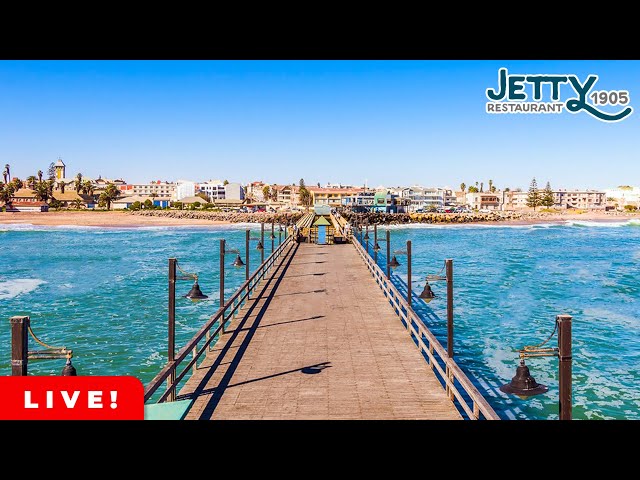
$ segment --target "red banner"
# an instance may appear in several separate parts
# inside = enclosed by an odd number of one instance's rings
[[[0,378],[0,420],[144,420],[144,388],[140,380],[131,376],[10,376]]]

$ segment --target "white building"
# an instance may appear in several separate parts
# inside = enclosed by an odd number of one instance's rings
[[[210,201],[221,200],[226,198],[225,193],[225,186],[223,182],[219,180],[209,180],[209,181],[197,184],[197,189],[201,192],[205,193],[209,197]]]
[[[616,203],[620,209],[627,205],[632,205],[640,208],[640,187],[620,186],[614,189],[609,189],[605,190],[605,199],[613,199],[612,202]]]
[[[127,196],[134,195],[148,197],[173,197],[176,188],[176,184],[171,182],[163,182],[159,181],[153,181],[149,183],[139,184],[129,184],[119,185],[119,188],[122,194]]]
[[[430,188],[415,185],[401,190],[400,196],[408,201],[407,207],[409,212],[414,212],[418,210],[427,210],[435,208],[442,208],[446,205],[455,203],[455,196],[451,190],[436,187]]]
[[[179,201],[187,197],[191,197],[195,196],[196,189],[196,185],[194,182],[183,180],[177,180],[174,195],[172,196],[172,200]]]
[[[239,183],[235,182],[231,182],[224,186],[225,195],[225,199],[230,200],[245,200],[245,194],[243,186]]]
[[[572,190],[561,189],[553,191],[554,199],[554,206],[564,208],[598,209],[604,209],[606,204],[606,197],[604,191],[588,190]],[[541,189],[538,193],[543,193]]]

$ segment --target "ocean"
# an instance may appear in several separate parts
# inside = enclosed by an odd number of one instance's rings
[[[402,265],[393,271],[393,281],[400,285],[406,281],[405,241],[412,240],[412,274],[414,295],[420,294],[426,275],[440,273],[445,257],[454,259],[454,311],[456,360],[503,419],[556,419],[558,415],[558,363],[556,357],[526,360],[535,380],[548,386],[550,392],[523,400],[497,390],[515,374],[519,347],[541,343],[552,333],[556,314],[568,314],[573,316],[573,419],[640,419],[640,221],[608,223],[572,221],[561,224],[515,225],[406,225],[390,227],[392,249]],[[93,227],[41,227],[29,225],[0,225],[0,372],[10,375],[10,316],[29,315],[34,333],[45,343],[74,349],[74,363],[79,375],[134,375],[147,384],[166,362],[168,258],[177,256],[181,269],[198,275],[201,288],[211,298],[195,303],[179,296],[176,303],[177,349],[184,345],[218,307],[218,265],[219,239],[227,239],[227,249],[238,248],[244,257],[245,229],[251,228],[253,238],[259,236],[259,224],[239,224],[226,226],[113,228]],[[446,282],[431,282],[436,298],[427,305],[413,298],[426,324],[446,346]],[[228,254],[224,293],[229,297],[244,280],[245,269],[230,266],[236,254]],[[30,361],[29,372],[35,375],[59,375],[64,360]],[[251,271],[260,263],[260,253],[251,241]],[[177,296],[187,294],[193,282],[185,280],[177,283]],[[265,230],[265,259],[272,245]],[[382,242],[379,260],[382,265],[386,246]],[[378,228],[379,237],[384,238],[386,227]],[[557,346],[555,337],[545,346]]]

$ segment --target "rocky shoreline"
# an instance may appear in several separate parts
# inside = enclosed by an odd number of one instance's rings
[[[342,214],[349,222],[353,223],[357,217],[359,222],[382,225],[408,224],[412,223],[441,224],[515,222],[527,223],[532,222],[569,220],[578,217],[588,220],[594,219],[591,214],[552,213],[544,212],[509,211],[497,211],[488,213],[473,212],[469,213],[402,213],[398,214],[390,213],[363,213],[357,214],[346,212]],[[294,222],[303,216],[302,212],[287,213],[279,212],[275,213],[261,212],[252,213],[179,210],[141,210],[129,213],[132,215],[185,219],[193,219],[235,223],[283,223]],[[598,213],[598,220],[620,220],[638,216],[621,212],[612,211]]]

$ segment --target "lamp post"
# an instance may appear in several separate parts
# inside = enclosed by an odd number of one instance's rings
[[[447,281],[447,353],[450,358],[454,357],[453,343],[454,335],[453,299],[453,259],[445,259],[442,270],[446,270],[446,277],[439,274],[426,276],[424,289],[418,297],[428,303],[436,296],[431,287],[429,281]]]
[[[271,232],[270,236],[271,242],[271,253],[273,253],[274,249],[274,241],[276,237],[275,238],[274,231],[274,223],[272,220],[271,225]]]
[[[264,222],[261,222],[261,232],[260,243],[258,244],[258,248],[261,252],[261,264],[264,263]]]
[[[71,361],[73,354],[73,350],[62,347],[53,347],[41,341],[34,333],[30,325],[30,316],[14,316],[10,318],[11,330],[11,360],[12,376],[26,376],[28,373],[28,360],[57,359],[65,359],[66,361],[61,373],[62,376],[77,376],[77,372]],[[37,350],[29,351],[28,345],[29,341],[29,335],[40,345],[46,348],[43,350]]]
[[[542,344],[524,347],[518,351],[520,360],[516,373],[511,382],[500,387],[501,391],[510,394],[514,394],[524,399],[536,395],[548,392],[548,387],[536,382],[525,363],[525,358],[536,357],[557,357],[559,361],[559,420],[572,420],[572,318],[569,314],[556,315],[554,331]],[[558,331],[558,348],[540,348],[548,342]]]

